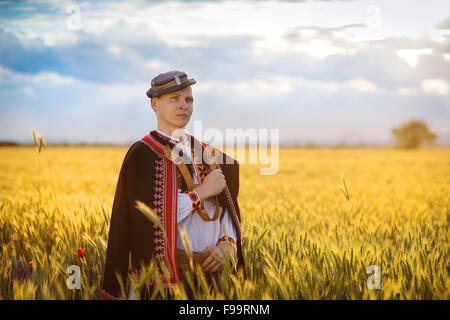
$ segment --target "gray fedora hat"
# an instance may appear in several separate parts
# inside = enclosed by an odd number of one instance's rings
[[[161,73],[152,79],[151,86],[146,95],[150,98],[157,97],[161,95],[179,90],[196,83],[196,80],[192,78],[188,79],[187,73],[180,71],[170,71],[165,73]]]

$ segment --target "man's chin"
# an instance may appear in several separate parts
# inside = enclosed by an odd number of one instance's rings
[[[178,128],[183,128],[188,124],[190,119],[188,118],[186,119],[181,119],[175,122]]]

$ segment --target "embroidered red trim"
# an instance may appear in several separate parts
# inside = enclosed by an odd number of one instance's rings
[[[175,144],[181,143],[180,142],[180,141],[173,138],[167,135],[161,133],[156,130],[154,130],[155,134],[157,134],[159,137],[164,138]]]
[[[184,193],[188,195],[192,203],[192,210],[195,211],[201,208],[201,202],[197,192],[193,190],[191,191],[185,191]]]
[[[234,247],[236,247],[236,242],[232,237],[228,236],[221,236],[223,237],[219,238],[216,244],[216,245],[220,243],[221,242],[226,242],[230,244]]]
[[[163,145],[151,135],[152,131],[141,139],[141,141],[159,155],[156,166],[157,172],[155,176],[157,181],[155,190],[154,201],[155,210],[164,227],[165,236],[154,224],[154,242],[155,253],[158,258],[165,260],[170,276],[171,277],[167,278],[161,274],[162,281],[164,285],[170,286],[177,282],[179,278],[179,273],[175,254],[176,250],[177,236],[177,222],[176,218],[177,212],[177,195],[178,189],[176,175],[176,165],[168,161],[164,156]],[[152,284],[156,283],[155,279],[150,279]]]
[[[120,299],[112,295],[111,294],[104,290],[102,290],[101,293],[100,300],[120,300]]]
[[[206,166],[204,165],[198,165],[197,167],[200,179],[201,179],[201,182],[203,182],[203,179],[207,176],[208,172],[208,170]]]

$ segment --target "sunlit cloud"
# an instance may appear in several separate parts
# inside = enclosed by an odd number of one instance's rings
[[[362,79],[359,79],[355,80],[349,81],[349,85],[352,87],[356,88],[357,90],[370,92],[376,90],[376,85],[373,83],[369,81]]]
[[[404,59],[409,65],[413,67],[416,66],[418,59],[420,55],[428,55],[432,54],[433,50],[429,48],[424,48],[422,49],[396,50],[396,54],[400,57]]]
[[[445,79],[426,79],[421,82],[421,85],[424,91],[428,93],[443,95],[447,94],[449,91],[449,82]]]

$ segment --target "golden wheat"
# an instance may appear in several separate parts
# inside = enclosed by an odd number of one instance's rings
[[[280,171],[272,176],[259,175],[259,166],[241,164],[239,200],[242,218],[244,255],[246,259],[247,281],[240,274],[221,278],[215,290],[208,290],[206,283],[195,292],[196,298],[205,299],[450,299],[449,271],[450,155],[450,149],[397,150],[389,148],[280,148]],[[127,147],[46,147],[40,138],[38,147],[5,147],[0,149],[0,299],[99,299],[111,209],[119,171]],[[71,290],[66,286],[68,265],[79,265],[81,272],[81,290]],[[367,267],[375,264],[381,269],[381,289],[367,288]],[[187,298],[182,287],[174,289],[176,298]],[[131,280],[135,286],[145,285],[146,277]],[[86,249],[86,257],[77,256],[78,248]]]

